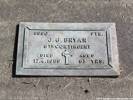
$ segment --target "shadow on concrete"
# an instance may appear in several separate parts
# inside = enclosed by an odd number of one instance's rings
[[[13,61],[12,72],[12,77],[17,77],[16,72],[16,64],[17,54],[17,50],[18,36],[19,28],[19,24],[17,25],[16,26],[15,38],[14,45],[13,57]]]

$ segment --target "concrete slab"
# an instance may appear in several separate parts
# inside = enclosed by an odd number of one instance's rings
[[[117,44],[117,39],[116,32],[115,23],[41,23],[25,22],[21,22],[19,25],[19,30],[18,43],[17,54],[16,71],[16,75],[47,76],[117,76],[120,74],[119,71],[118,49]]]

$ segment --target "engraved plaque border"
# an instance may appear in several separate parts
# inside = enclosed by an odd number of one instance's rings
[[[42,76],[117,76],[120,74],[119,71],[119,63],[118,56],[117,39],[116,32],[115,23],[39,23],[25,22],[21,22],[19,25],[18,45],[17,52],[16,72],[16,75],[23,75]],[[55,68],[26,68],[22,67],[27,65],[23,63],[26,57],[25,53],[28,48],[27,47],[27,42],[28,37],[26,37],[28,30],[39,30],[37,29],[42,30],[47,30],[45,31],[52,30],[58,30],[63,31],[65,30],[70,31],[68,30],[75,31],[80,31],[78,30],[87,31],[93,30],[95,31],[104,30],[106,33],[107,55],[108,63],[108,67],[104,68],[83,68]]]

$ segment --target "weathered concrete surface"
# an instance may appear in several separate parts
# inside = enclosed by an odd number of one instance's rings
[[[0,0],[0,100],[95,100],[100,97],[105,97],[126,98],[133,97],[133,0]],[[46,77],[18,78],[12,77],[12,66],[14,61],[13,56],[15,37],[16,25],[21,21],[45,22],[116,22],[117,28],[118,43],[120,58],[120,62],[121,74],[118,78],[88,77]]]

